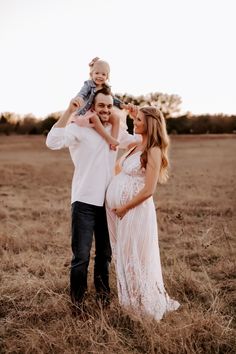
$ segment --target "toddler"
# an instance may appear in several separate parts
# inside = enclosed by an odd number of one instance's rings
[[[101,89],[105,86],[109,86],[107,82],[109,80],[110,68],[108,63],[96,57],[89,63],[90,71],[90,80],[85,81],[83,86],[79,92],[74,99],[76,103],[79,107],[76,112],[75,116],[79,116],[83,115],[91,108],[95,92]],[[109,119],[112,126],[111,134],[109,134],[97,116],[93,116],[90,120],[95,129],[107,142],[112,150],[116,150],[116,146],[120,144],[117,140],[119,129],[120,120],[119,113],[115,111],[113,111]],[[120,109],[126,108],[126,105],[121,101],[118,98],[114,97],[113,100],[114,105]],[[79,117],[75,120],[78,125],[84,125],[83,120]]]

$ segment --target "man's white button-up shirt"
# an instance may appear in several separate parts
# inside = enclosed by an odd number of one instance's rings
[[[48,135],[46,141],[46,145],[53,150],[57,150],[68,146],[75,169],[72,182],[71,203],[78,201],[98,206],[103,206],[104,203],[106,190],[113,174],[117,153],[118,152],[110,150],[108,143],[92,128],[86,127],[80,127],[74,123],[71,123],[64,128],[58,128],[53,126]],[[140,140],[140,136],[131,135],[121,127],[118,139],[120,143],[119,148],[126,148],[130,143]],[[111,125],[107,125],[106,129],[111,130]]]

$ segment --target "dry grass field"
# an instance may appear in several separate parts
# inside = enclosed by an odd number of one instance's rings
[[[200,136],[172,136],[171,141],[171,178],[166,186],[158,186],[155,197],[159,230],[159,239],[165,284],[170,295],[183,305],[178,311],[169,314],[160,322],[137,318],[132,314],[120,308],[117,299],[115,274],[113,265],[111,271],[111,282],[113,297],[110,308],[103,310],[96,305],[92,280],[93,257],[91,257],[89,294],[86,301],[87,311],[78,318],[71,316],[68,288],[70,254],[70,187],[73,168],[68,151],[49,151],[45,145],[45,136],[0,136],[0,306],[0,353],[114,353],[118,354],[139,353],[183,354],[196,353],[236,353],[235,337],[236,283],[235,251],[236,157],[236,136]]]

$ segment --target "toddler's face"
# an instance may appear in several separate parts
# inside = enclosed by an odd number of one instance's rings
[[[102,85],[107,81],[108,77],[108,72],[106,66],[107,65],[96,63],[95,62],[93,69],[91,73],[91,77],[93,81],[94,81],[96,85]]]

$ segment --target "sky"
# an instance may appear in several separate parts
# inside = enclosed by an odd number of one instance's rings
[[[89,76],[88,64],[93,57],[97,56],[109,62],[111,69],[110,82],[113,93],[127,93],[135,96],[152,92],[159,92],[179,95],[182,99],[181,112],[191,112],[195,114],[208,113],[213,114],[217,113],[236,114],[236,41],[235,0],[76,0],[0,0],[0,112],[15,112],[19,114],[32,113],[38,117],[44,117],[50,113],[65,110],[71,98],[75,96]]]

